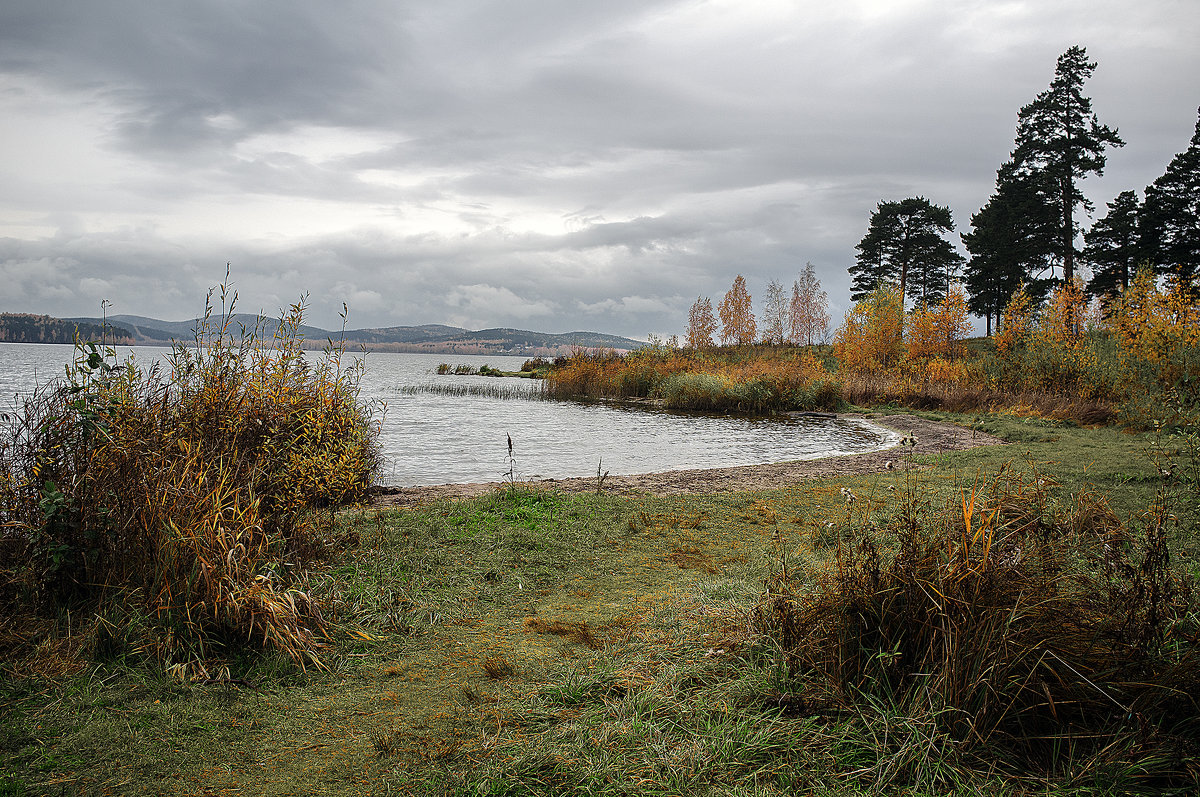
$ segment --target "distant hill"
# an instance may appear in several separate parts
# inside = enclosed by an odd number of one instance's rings
[[[102,328],[99,319],[92,320],[60,319],[51,316],[17,313],[0,313],[0,342],[73,344],[77,336],[83,340],[106,340],[113,343],[132,343],[136,338],[129,329],[109,323]]]
[[[306,325],[300,330],[310,348],[321,348],[329,340],[343,339],[349,349],[446,354],[511,354],[521,356],[556,356],[568,354],[575,348],[593,349],[600,348],[628,351],[645,346],[643,341],[595,332],[546,333],[508,328],[497,328],[474,331],[452,326],[430,324],[426,325],[347,330],[344,334]],[[194,339],[199,319],[173,322],[133,315],[114,315],[104,321],[111,327],[118,327],[129,336],[130,342],[153,345],[165,345],[174,340],[189,342]],[[229,329],[239,337],[243,328],[250,330],[261,321],[256,315],[238,314],[230,319]],[[90,323],[99,331],[100,318],[74,318],[60,320],[62,324],[83,326]],[[278,319],[261,320],[263,335],[272,337],[278,324]]]

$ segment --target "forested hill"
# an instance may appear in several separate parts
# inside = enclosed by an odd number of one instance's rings
[[[35,343],[73,343],[77,337],[83,340],[103,340],[114,343],[132,343],[135,339],[130,330],[107,322],[102,329],[100,319],[86,321],[61,319],[50,316],[20,313],[0,313],[0,342]]]
[[[348,349],[443,354],[510,354],[522,356],[555,356],[568,354],[575,349],[612,349],[623,352],[645,346],[643,341],[597,332],[546,333],[508,328],[496,328],[474,331],[452,326],[430,324],[348,330],[344,333],[303,325],[300,330],[309,348],[320,348],[330,340],[344,340]],[[81,338],[99,339],[101,321],[110,329],[107,339],[120,343],[135,343],[147,345],[169,345],[172,340],[192,342],[199,319],[175,322],[131,315],[115,315],[107,319],[91,318],[60,319],[22,314],[3,314],[2,318],[18,320],[0,328],[0,341],[19,342],[72,342],[77,327]],[[228,328],[235,337],[258,327],[260,336],[271,338],[279,321],[240,313],[229,320]],[[58,337],[32,331],[39,326],[63,330]]]

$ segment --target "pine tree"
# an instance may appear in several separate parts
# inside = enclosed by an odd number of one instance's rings
[[[1139,214],[1139,202],[1134,191],[1123,191],[1108,206],[1108,212],[1105,217],[1097,221],[1085,236],[1084,258],[1093,266],[1093,278],[1087,286],[1088,295],[1101,297],[1102,306],[1108,307],[1113,299],[1126,289],[1136,271],[1139,255],[1138,236]]]
[[[1164,174],[1146,189],[1141,228],[1143,251],[1154,263],[1158,272],[1173,275],[1182,286],[1190,286],[1195,282],[1200,266],[1200,117],[1188,149],[1173,158]]]
[[[748,345],[754,343],[756,334],[756,325],[750,296],[747,290],[743,276],[738,274],[730,289],[725,295],[718,308],[722,324],[721,338],[723,344]]]
[[[973,312],[985,318],[989,336],[1014,292],[1024,285],[1028,294],[1039,302],[1048,292],[1054,281],[1048,277],[1055,257],[1057,234],[1057,213],[1052,200],[1053,187],[1043,173],[1021,175],[1009,161],[1002,165],[997,174],[997,188],[985,206],[971,218],[972,231],[961,236],[971,258],[966,267],[965,285],[970,295],[969,306]]]
[[[1074,216],[1077,206],[1089,211],[1093,208],[1078,186],[1078,182],[1091,174],[1102,175],[1106,163],[1105,148],[1125,145],[1115,130],[1100,124],[1092,109],[1091,99],[1082,94],[1082,85],[1093,73],[1098,64],[1088,61],[1084,47],[1073,46],[1058,59],[1054,78],[1049,88],[1020,110],[1012,161],[1017,172],[1023,176],[1042,172],[1054,186],[1053,199],[1058,213],[1057,257],[1063,268],[1063,278],[1069,282],[1074,275],[1075,241],[1079,228]]]
[[[848,269],[853,277],[851,300],[861,301],[872,293],[880,283],[895,282],[900,286],[901,295],[928,302],[940,300],[964,260],[943,236],[955,229],[949,207],[936,206],[921,196],[894,202],[880,202],[871,217],[867,233],[857,246],[856,264]]]

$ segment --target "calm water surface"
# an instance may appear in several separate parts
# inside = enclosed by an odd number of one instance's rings
[[[386,404],[381,439],[386,459],[383,483],[403,486],[500,480],[508,471],[507,434],[513,438],[516,478],[525,479],[595,475],[599,466],[615,475],[776,462],[869,451],[893,445],[899,436],[857,421],[811,418],[788,420],[688,414],[594,404],[412,392],[422,386],[497,386],[517,392],[537,391],[539,384],[533,380],[435,375],[439,362],[518,370],[525,357],[369,353],[361,386],[361,398]],[[66,345],[0,343],[0,406],[8,410],[19,395],[62,375],[64,365],[72,359],[73,347]],[[168,349],[139,347],[130,351],[143,366],[163,357]]]

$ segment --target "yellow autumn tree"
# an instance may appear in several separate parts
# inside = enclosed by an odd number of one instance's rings
[[[882,285],[847,312],[842,325],[835,335],[834,348],[841,369],[853,372],[862,372],[888,369],[898,363],[904,350],[903,343],[904,312],[902,299],[897,285]]]
[[[717,329],[717,323],[711,301],[708,297],[698,297],[689,313],[689,320],[686,335],[686,344],[688,348],[695,349],[711,348],[714,344],[713,336]]]
[[[1034,330],[1036,308],[1028,294],[1023,287],[1014,293],[1001,314],[1001,325],[995,339],[997,348],[1001,355],[1009,355],[1025,344]]]
[[[1054,289],[1041,321],[1041,330],[1051,340],[1060,345],[1073,348],[1078,346],[1082,338],[1087,316],[1087,303],[1082,279],[1077,275],[1072,279],[1061,284]]]
[[[1154,362],[1166,362],[1182,347],[1200,345],[1200,308],[1194,291],[1174,281],[1168,283],[1165,290],[1158,288],[1153,271],[1143,267],[1111,306],[1106,326],[1120,339],[1124,355]]]
[[[743,276],[739,274],[735,279],[730,290],[726,293],[719,306],[718,310],[722,324],[721,339],[724,344],[750,345],[754,343],[757,330],[750,297]]]

